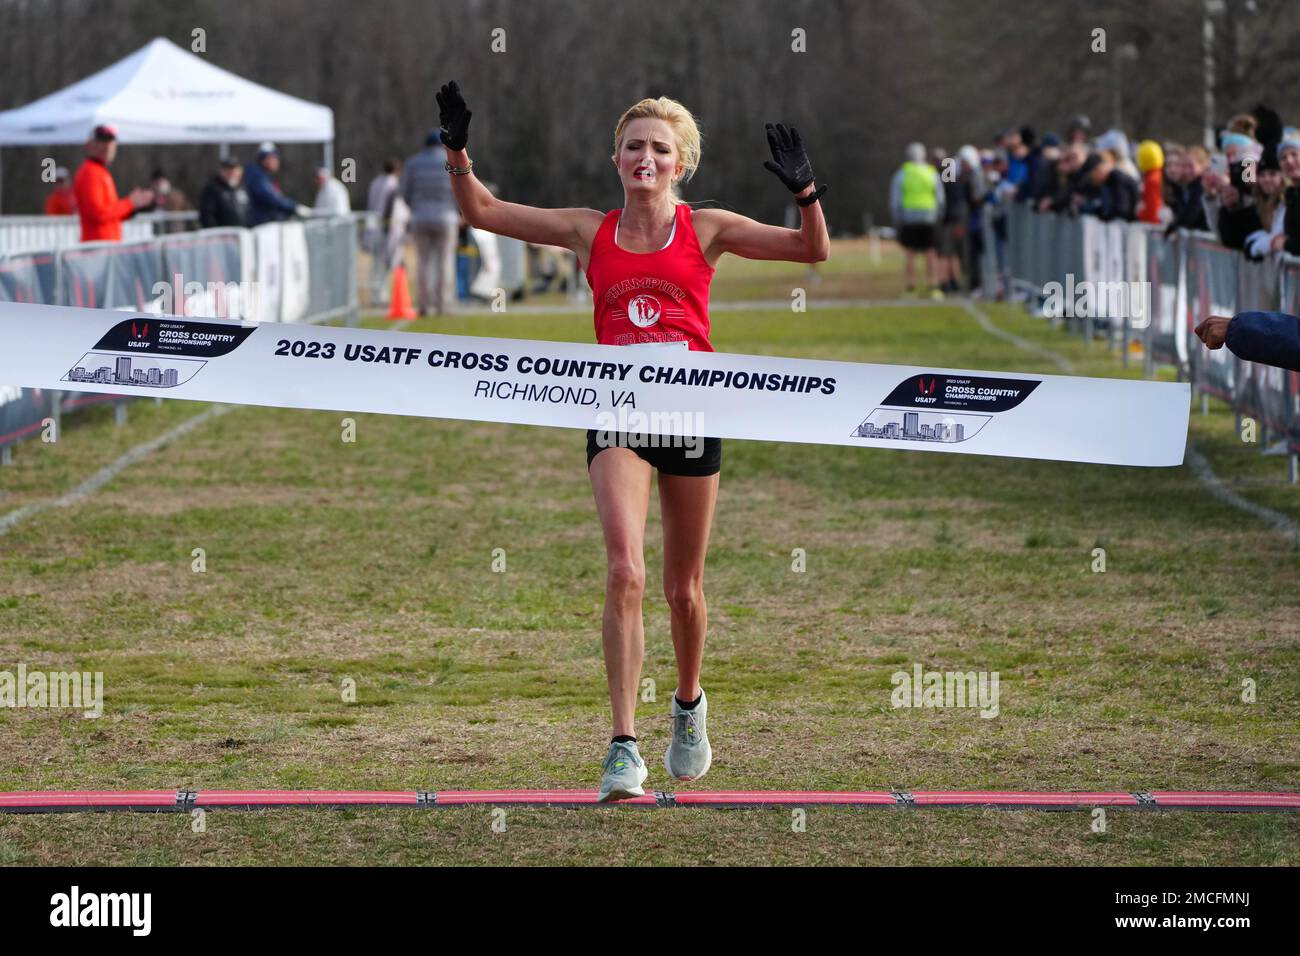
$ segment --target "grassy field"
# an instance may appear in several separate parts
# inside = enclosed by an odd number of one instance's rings
[[[599,636],[604,560],[578,431],[359,414],[355,444],[340,441],[342,414],[239,407],[128,469],[80,505],[41,512],[0,537],[0,669],[103,671],[106,714],[95,721],[57,709],[0,711],[0,789],[595,787],[609,727]],[[1215,501],[1188,468],[1158,470],[728,440],[706,585],[711,625],[704,675],[715,759],[703,789],[1297,789],[1300,779],[1300,550],[1255,518]],[[511,809],[498,833],[488,809],[213,812],[199,834],[184,815],[0,816],[0,864],[710,863],[1099,864],[1300,864],[1300,815],[1110,813],[1107,833],[1092,833],[1089,813],[814,809],[798,833],[787,810],[659,811]],[[956,304],[716,313],[714,343],[724,351],[1057,373],[1054,363],[991,335]],[[107,461],[207,407],[189,402],[133,403],[126,428],[114,428],[109,408],[69,417],[61,442],[22,445],[0,477],[0,513],[63,493]],[[1300,519],[1300,489],[1285,484],[1285,463],[1235,439],[1231,413],[1213,403],[1209,416],[1193,415],[1191,440],[1242,496]],[[645,676],[656,682],[657,702],[640,704],[638,729],[653,788],[682,789],[661,770],[674,677],[667,612],[658,590],[660,528],[654,504],[648,530]],[[1002,703],[996,720],[958,709],[892,709],[890,674],[917,664],[934,670],[999,671]],[[416,324],[418,330],[589,342],[590,312],[565,315],[482,315]],[[896,295],[893,256],[873,266],[862,244],[838,244],[810,299]],[[996,326],[1065,356],[1079,375],[1128,375],[1102,346],[1086,347],[1007,305],[982,307]],[[715,280],[715,299],[784,299],[807,280],[802,266],[727,260]],[[1093,548],[1106,548],[1106,573],[1091,571]],[[791,571],[793,549],[806,549],[807,572]],[[1244,678],[1257,682],[1256,703],[1241,702]],[[206,571],[191,570],[193,549],[205,549]],[[496,548],[506,552],[506,572],[491,568]]]

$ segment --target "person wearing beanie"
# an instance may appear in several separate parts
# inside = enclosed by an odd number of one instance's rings
[[[1096,144],[1096,151],[1100,152],[1108,150],[1114,154],[1117,169],[1135,182],[1140,181],[1141,173],[1131,158],[1132,152],[1131,145],[1126,135],[1120,129],[1110,129],[1098,138]]]
[[[1153,224],[1160,224],[1163,210],[1163,181],[1164,155],[1159,143],[1152,140],[1146,140],[1139,144],[1137,152],[1137,167],[1141,175],[1141,194],[1137,216],[1138,221]]]
[[[1091,135],[1091,123],[1087,115],[1079,114],[1072,118],[1067,128],[1066,137],[1066,144],[1080,144],[1086,148]]]
[[[281,164],[278,150],[274,143],[264,142],[259,147],[255,160],[246,166],[243,176],[243,182],[250,199],[253,224],[284,221],[294,216],[305,217],[310,216],[311,209],[284,195],[277,178]]]

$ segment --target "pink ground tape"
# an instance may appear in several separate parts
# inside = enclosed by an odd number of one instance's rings
[[[1208,791],[1075,792],[1071,791],[695,791],[673,792],[652,791],[641,797],[617,802],[616,806],[675,807],[865,806],[919,808],[1077,809],[1103,806],[1163,810],[1274,811],[1300,811],[1300,793]],[[262,790],[26,791],[0,793],[0,812],[63,812],[84,810],[183,811],[192,809],[372,806],[380,807],[515,806],[600,806],[595,790],[500,790],[390,791]]]

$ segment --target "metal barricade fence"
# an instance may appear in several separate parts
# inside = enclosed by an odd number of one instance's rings
[[[356,216],[345,216],[274,225],[274,230],[220,229],[174,234],[132,242],[104,242],[69,245],[56,251],[38,251],[0,257],[0,301],[74,306],[203,317],[312,322],[342,319],[353,325],[358,320]],[[55,392],[0,386],[0,463],[9,461],[12,445],[39,432],[44,419],[94,403],[117,402],[121,422],[127,397],[103,393]]]
[[[1294,455],[1300,451],[1300,371],[1277,370],[1282,372],[1286,411],[1285,417],[1286,423],[1285,433],[1292,456],[1291,461],[1291,479],[1294,483],[1299,478],[1300,463]],[[1287,256],[1283,258],[1279,266],[1280,280],[1280,311],[1293,315],[1300,315],[1300,258]]]
[[[0,255],[16,255],[36,251],[59,249],[79,244],[81,239],[81,224],[78,216],[0,215]],[[139,213],[122,222],[122,241],[129,242],[144,240],[175,230],[194,229],[197,225],[198,215],[197,211]]]
[[[1269,434],[1287,438],[1294,482],[1300,450],[1300,374],[1237,360],[1227,349],[1209,350],[1192,334],[1192,328],[1208,315],[1258,310],[1300,314],[1300,257],[1281,256],[1258,263],[1220,245],[1212,233],[1181,231],[1168,236],[1158,228],[1135,223],[1103,223],[1090,216],[1070,217],[1038,212],[1018,203],[1006,209],[1007,243],[1004,257],[1008,287],[1035,298],[1047,295],[1049,284],[1058,282],[1067,295],[1085,281],[1094,310],[1091,318],[1068,321],[1069,329],[1088,338],[1099,331],[1127,354],[1130,339],[1142,343],[1146,375],[1153,376],[1157,366],[1174,366],[1180,380],[1189,379],[1197,392],[1227,401],[1239,415],[1255,418]],[[1094,312],[1108,301],[1128,302],[1125,310]],[[1117,283],[1127,286],[1127,297],[1114,295]],[[1136,309],[1134,294],[1142,295],[1142,310]]]

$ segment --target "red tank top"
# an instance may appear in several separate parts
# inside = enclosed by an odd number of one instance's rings
[[[693,225],[690,206],[679,203],[668,245],[652,253],[634,253],[621,248],[615,242],[616,225],[622,210],[608,211],[593,240],[585,276],[593,292],[595,332],[598,344],[623,345],[657,342],[686,341],[691,350],[714,351],[709,341],[708,292],[715,269],[707,264]]]

